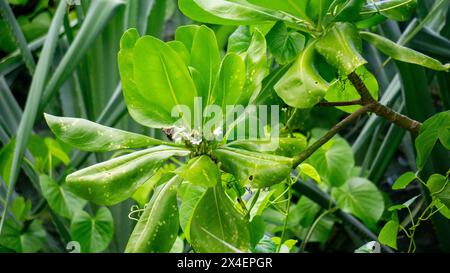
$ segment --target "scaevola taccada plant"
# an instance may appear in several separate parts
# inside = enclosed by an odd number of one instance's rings
[[[305,137],[296,138],[260,136],[250,139],[232,137],[230,133],[240,120],[225,126],[226,115],[216,119],[210,116],[200,117],[199,126],[194,127],[198,112],[204,112],[208,105],[216,105],[217,113],[225,112],[227,106],[240,105],[247,106],[258,99],[261,88],[261,82],[267,71],[266,45],[264,36],[258,30],[254,33],[248,50],[239,54],[230,52],[221,58],[214,32],[206,26],[191,26],[178,27],[175,40],[166,43],[151,36],[140,37],[135,29],[128,30],[121,39],[121,47],[118,57],[124,97],[130,114],[136,121],[145,126],[163,129],[173,142],[160,140],[137,134],[103,126],[84,119],[60,117],[45,114],[48,125],[58,138],[84,151],[97,152],[107,152],[122,149],[141,149],[77,171],[67,176],[66,182],[77,195],[100,205],[114,205],[129,198],[145,182],[150,179],[167,160],[173,157],[187,157],[187,163],[161,179],[160,185],[145,208],[133,232],[126,249],[127,252],[168,252],[176,239],[180,225],[195,251],[204,252],[250,251],[248,225],[243,209],[239,210],[226,194],[222,184],[221,176],[224,172],[232,174],[241,187],[264,188],[288,179],[292,164],[292,156],[302,151],[306,145]],[[177,203],[177,191],[183,182],[192,185],[197,195],[189,209],[183,209],[180,214]],[[246,109],[241,115],[247,115],[246,121],[252,117]]]
[[[372,112],[413,133],[419,133],[421,124],[395,112],[378,102],[378,85],[376,79],[365,67],[366,61],[361,54],[363,39],[393,59],[416,64],[439,71],[448,71],[450,66],[377,35],[363,30],[388,18],[401,21],[407,19],[416,1],[381,1],[315,0],[307,1],[239,0],[179,0],[179,8],[187,16],[199,22],[239,26],[229,39],[227,53],[222,57],[213,31],[205,26],[184,26],[177,29],[174,40],[166,43],[151,36],[140,37],[135,29],[128,30],[122,37],[119,64],[124,96],[129,112],[133,119],[144,126],[163,129],[173,142],[160,140],[103,126],[86,120],[45,115],[47,122],[54,133],[62,140],[82,150],[96,152],[142,149],[78,171],[67,176],[66,180],[74,192],[84,198],[101,205],[113,205],[127,199],[144,183],[151,178],[166,161],[174,157],[186,157],[188,162],[159,180],[158,187],[145,207],[127,245],[126,252],[169,252],[181,227],[187,240],[196,252],[248,252],[255,246],[250,243],[249,218],[244,206],[239,207],[227,193],[222,181],[225,174],[231,174],[240,187],[264,188],[288,180],[291,170],[303,162],[328,141],[345,125],[366,113]],[[268,104],[271,90],[290,108],[309,109],[325,101],[352,114],[307,148],[305,137],[289,131],[289,127],[272,124],[254,134],[249,131],[237,138],[232,134],[239,123],[259,118],[250,106]],[[262,83],[272,65],[272,59],[279,69],[270,88],[263,90]],[[234,122],[226,122],[235,114],[228,114],[228,106],[239,106],[245,108]],[[339,187],[346,183],[345,179],[328,179],[329,187]],[[382,206],[370,222],[374,225],[384,211]],[[352,182],[354,187],[368,184],[358,179]],[[181,205],[176,201],[184,184]],[[317,67],[318,58],[327,62],[323,67]],[[323,69],[334,77],[325,80]],[[345,209],[348,200],[337,198]]]

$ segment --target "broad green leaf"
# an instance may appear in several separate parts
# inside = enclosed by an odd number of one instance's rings
[[[228,148],[220,148],[213,151],[214,156],[220,161],[224,170],[229,173],[233,174],[238,181],[243,185],[249,183],[252,187],[259,188],[267,187],[281,182],[288,177],[292,166],[292,159],[280,156],[248,151],[236,148],[226,147]]]
[[[258,243],[252,250],[252,253],[275,253],[276,251],[276,246],[272,239],[267,235],[264,235],[262,239]]]
[[[359,67],[368,62],[359,54],[362,48],[362,42],[357,29],[355,26],[349,23],[344,23],[338,22],[326,30],[325,34],[319,39],[315,45],[316,50],[322,55],[329,64],[338,69],[341,74],[346,76],[355,71]]]
[[[289,214],[288,222],[290,227],[295,228],[299,226],[299,225],[305,228],[309,228],[313,223],[321,209],[319,205],[310,199],[305,196],[302,196],[297,203],[291,207]]]
[[[220,180],[220,172],[217,166],[214,162],[210,157],[206,155],[195,157],[189,160],[187,164],[174,171],[179,175],[179,176],[193,184],[206,187],[214,187]]]
[[[388,39],[376,34],[368,32],[361,32],[360,34],[363,39],[369,42],[373,45],[379,50],[385,54],[396,60],[408,63],[416,64],[427,68],[439,71],[449,71],[450,67],[450,63],[443,64],[437,60],[427,56],[421,53],[406,47],[400,45],[395,43]]]
[[[162,167],[149,179],[140,186],[138,188],[133,194],[132,197],[138,204],[139,206],[144,207],[145,204],[148,203],[151,194],[154,189],[155,188],[162,177],[175,169],[174,165],[170,164],[167,164]]]
[[[184,240],[179,237],[176,237],[176,239],[173,245],[173,246],[169,252],[170,253],[183,253],[184,251]]]
[[[25,229],[20,225],[10,219],[5,221],[4,229],[0,235],[0,245],[1,245],[20,253],[34,253],[40,251],[44,245],[46,237],[46,233],[41,224],[40,220],[33,220]]]
[[[162,144],[165,142],[163,141],[155,139],[142,135],[104,126],[85,119],[77,118],[58,117],[47,114],[45,114],[46,121],[53,133],[62,141],[84,151],[99,152],[113,151],[120,149],[131,149],[147,147]]]
[[[259,30],[255,29],[253,33],[252,39],[248,49],[245,55],[246,78],[244,86],[244,91],[239,100],[239,104],[246,105],[252,102],[258,95],[260,91],[262,86],[262,82],[268,71],[266,41],[264,36]]]
[[[360,96],[353,84],[346,78],[338,79],[332,82],[326,94],[325,99],[331,102],[337,102],[350,101],[360,99]],[[355,72],[358,74],[365,84],[373,98],[376,100],[378,99],[378,92],[379,88],[377,79],[363,66],[359,66]],[[362,107],[357,105],[355,106],[340,106],[335,108],[337,108],[348,113],[351,113]]]
[[[46,175],[40,175],[39,180],[43,196],[47,201],[49,205],[55,213],[64,217],[70,219],[79,211],[83,209],[87,202],[84,200],[74,195],[67,186],[66,184],[60,185],[50,177]]]
[[[370,227],[374,227],[383,214],[384,208],[384,201],[381,193],[372,182],[364,178],[355,177],[348,180],[346,184],[337,189],[333,193],[333,197],[336,201],[337,204],[343,211],[351,213],[361,219],[364,223]]]
[[[304,49],[305,43],[305,37],[301,34],[297,32],[293,31],[289,31],[284,23],[280,21],[276,23],[274,27],[270,30],[266,37],[268,48],[274,56],[276,60],[279,64],[285,64],[289,63],[295,59],[300,51]]]
[[[66,180],[72,191],[78,195],[97,204],[104,205],[112,205],[123,201],[131,196],[139,186],[150,178],[161,166],[167,159],[173,156],[185,156],[189,154],[189,151],[172,147],[158,146],[118,157],[86,168],[73,173],[67,176]]]
[[[189,65],[191,59],[191,55],[187,48],[186,48],[185,44],[179,41],[175,40],[165,43],[168,45],[176,52],[177,52],[186,65]]]
[[[442,215],[448,219],[450,219],[450,208],[449,208],[442,203],[442,202],[437,199],[434,200],[436,209],[439,209],[439,211]]]
[[[100,207],[97,211],[94,217],[82,210],[75,214],[71,222],[70,231],[72,239],[79,242],[81,246],[81,252],[87,252],[96,253],[104,251],[107,248],[113,237],[114,226],[113,222],[113,218],[108,208],[104,207]]]
[[[307,139],[303,135],[299,135],[295,138],[276,138],[266,139],[244,140],[239,140],[231,142],[226,145],[228,147],[238,148],[250,151],[271,154],[288,157],[292,157],[300,153],[306,148],[307,144]]]
[[[145,36],[140,39],[136,29],[131,29],[123,35],[121,42],[121,49],[119,53],[119,68],[121,76],[125,99],[129,112],[135,120],[144,125],[151,127],[171,127],[179,118],[171,116],[172,110],[176,109],[180,110],[180,105],[184,105],[193,110],[194,98],[197,94],[197,90],[191,77],[187,66],[180,55],[176,52],[168,45],[161,41],[151,36]],[[183,117],[184,126],[191,126],[188,117]]]
[[[46,137],[44,141],[50,154],[54,157],[61,161],[66,166],[70,163],[70,159],[68,155],[59,142],[52,138]],[[58,163],[54,163],[55,167]]]
[[[431,153],[436,142],[438,138],[445,148],[450,149],[450,111],[447,111],[436,114],[424,122],[420,130],[420,134],[415,141],[415,145],[417,153],[416,164],[418,169],[422,169]]]
[[[355,163],[354,162],[353,152],[350,146],[345,139],[338,137],[334,137],[334,138],[317,150],[306,162],[312,165],[317,171],[327,184],[333,187],[338,187],[342,185],[346,182]],[[315,136],[311,141],[311,144],[316,138]]]
[[[202,78],[202,89],[197,90],[199,95],[203,98],[203,105],[206,105],[210,103],[213,95],[213,88],[220,65],[221,58],[216,38],[214,31],[203,25],[202,24],[197,31],[192,42],[191,57],[190,65],[197,70]]]
[[[333,9],[338,10],[337,13],[336,19],[338,20],[347,21],[352,21],[358,18],[360,13],[361,8],[362,8],[366,1],[367,0],[341,0],[336,2],[341,2]]]
[[[397,190],[406,188],[409,184],[417,178],[415,174],[412,172],[406,172],[396,179],[396,180],[392,186],[392,189]]]
[[[369,1],[362,9],[360,13],[363,17],[364,16],[380,13],[390,19],[398,21],[405,21],[409,19],[415,10],[417,4],[417,0],[386,0],[382,1]]]
[[[206,23],[225,25],[240,25],[264,23],[271,21],[279,20],[286,17],[285,15],[279,12],[252,5],[251,4],[239,1],[231,2],[232,1],[218,0],[213,1],[207,0],[178,0],[178,4],[181,11],[188,17],[194,20]]]
[[[227,52],[232,53],[240,54],[245,53],[248,49],[250,45],[252,38],[252,34],[249,27],[247,26],[239,26],[230,36],[228,40],[227,48]]]
[[[178,217],[177,194],[177,190],[182,180],[179,176],[175,176],[164,184],[157,190],[148,204],[146,205],[143,213],[135,227],[128,242],[125,252],[130,253],[138,253],[143,252],[147,253],[164,252],[170,251],[177,237],[179,226]]]
[[[250,212],[250,220],[252,220],[255,216],[259,215],[263,215],[262,214],[267,207],[270,206],[270,202],[272,195],[276,192],[273,190],[269,191],[261,191],[255,203]],[[248,203],[252,203],[255,197],[255,194],[248,202]]]
[[[399,227],[399,223],[397,221],[389,220],[384,226],[380,232],[378,237],[378,241],[383,244],[393,248],[397,250],[397,236]]]
[[[325,95],[328,88],[328,84],[319,74],[314,65],[314,56],[315,54],[314,43],[310,43],[300,54],[290,68],[276,84],[274,88],[276,92],[288,106],[299,108],[310,108],[312,107],[322,100]]]
[[[186,26],[181,26],[176,29],[175,34],[175,40],[183,43],[186,47],[189,53],[193,52],[192,51],[193,42],[198,30],[199,30],[200,26],[196,25],[184,25]]]
[[[263,237],[265,232],[265,223],[261,216],[259,215],[258,215],[254,217],[253,218],[249,224],[250,239],[251,247],[254,248]]]
[[[25,198],[21,196],[19,196],[12,202],[11,207],[11,211],[16,218],[16,219],[20,221],[24,221],[28,216],[30,212],[31,208],[32,205],[30,200],[25,200]]]
[[[199,201],[202,197],[206,191],[206,188],[189,183],[182,185],[185,187],[185,191],[181,198],[181,204],[179,214],[179,219],[180,225],[188,242],[190,242],[190,228],[194,209],[195,209]]]
[[[431,175],[426,184],[432,196],[436,198],[448,208],[450,209],[450,184],[448,178],[442,175],[438,174],[434,174],[432,175]]]
[[[245,77],[246,70],[244,60],[238,55],[234,53],[228,53],[223,59],[220,67],[219,72],[214,88],[210,102],[212,104],[219,105],[222,109],[225,114],[227,105],[235,105],[238,101],[239,97],[243,91],[245,81]]]
[[[300,174],[302,174],[306,175],[311,178],[318,183],[322,182],[319,174],[315,168],[311,165],[307,163],[301,163],[298,167]]]
[[[194,209],[191,219],[190,234],[191,244],[196,252],[210,252],[214,253],[221,252],[247,252],[250,248],[250,239],[248,223],[240,213],[236,209],[227,196],[219,183],[216,187],[210,188],[206,191]]]

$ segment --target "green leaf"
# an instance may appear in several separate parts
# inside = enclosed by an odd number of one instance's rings
[[[149,179],[161,166],[167,159],[173,156],[185,156],[189,154],[189,151],[165,146],[158,146],[118,157],[86,168],[73,173],[67,176],[66,180],[72,191],[85,199],[101,205],[114,205],[130,197],[140,185]]]
[[[449,71],[450,67],[450,63],[446,64],[443,64],[437,60],[427,56],[421,53],[393,42],[388,39],[376,34],[368,32],[361,32],[360,34],[363,39],[369,42],[375,46],[379,50],[385,54],[396,60],[408,63],[416,64],[427,68],[439,71]]]
[[[438,174],[435,174],[431,175],[427,182],[427,186],[432,196],[436,198],[448,208],[450,209],[450,184],[448,178],[442,175]]]
[[[381,193],[372,182],[364,178],[355,177],[350,179],[349,179],[347,183],[333,192],[333,197],[336,201],[337,204],[342,210],[353,214],[359,218],[367,225],[373,228],[382,215],[384,210],[384,201]]]
[[[251,103],[258,95],[260,91],[262,86],[262,82],[268,71],[266,41],[264,35],[256,28],[253,33],[252,39],[248,49],[245,55],[246,78],[244,86],[244,91],[239,100],[240,104],[246,105],[250,102]]]
[[[114,227],[113,222],[113,218],[110,211],[105,207],[100,207],[94,217],[93,217],[84,211],[80,211],[73,217],[70,228],[70,231],[72,239],[79,242],[81,246],[81,252],[90,252],[95,253],[104,251],[108,246],[112,239]]]
[[[74,195],[68,188],[66,184],[60,185],[50,177],[46,175],[40,175],[39,178],[41,188],[43,196],[47,201],[49,205],[55,213],[64,217],[70,219],[79,211],[83,209],[87,202],[84,200]]]
[[[229,173],[233,174],[238,181],[243,185],[249,183],[252,187],[259,188],[267,187],[281,182],[288,177],[292,166],[292,159],[280,156],[248,151],[236,148],[226,147],[228,148],[220,148],[213,151],[214,156],[220,161],[224,170]]]
[[[353,152],[350,146],[346,141],[346,140],[340,137],[335,137],[315,152],[306,162],[312,165],[317,171],[327,184],[333,187],[338,187],[344,184],[349,177],[350,171],[354,166],[354,161]],[[316,138],[315,136],[310,142],[312,143]]]
[[[437,199],[434,200],[436,209],[439,209],[439,211],[442,215],[448,219],[450,219],[450,208],[447,207],[441,202]]]
[[[70,163],[70,159],[68,155],[59,142],[54,139],[48,137],[44,139],[44,141],[50,154],[54,157],[62,162],[66,166]],[[58,165],[56,164],[60,162],[57,162],[53,164],[56,166]]]
[[[390,211],[394,211],[401,210],[405,208],[409,208],[415,201],[416,200],[421,196],[419,195],[417,195],[404,202],[403,204],[399,204],[392,206],[387,209]]]
[[[0,151],[0,175],[4,182],[5,182],[6,186],[8,186],[10,179],[10,175],[13,158],[14,153],[15,141],[13,138],[8,144],[4,145]]]
[[[206,188],[189,183],[182,185],[185,187],[185,191],[181,198],[180,214],[179,219],[180,225],[185,235],[186,239],[190,242],[190,228],[194,209],[195,209],[199,201],[202,197],[206,191]]]
[[[195,25],[184,25],[186,26],[181,26],[176,29],[175,34],[175,40],[183,43],[186,47],[189,53],[191,53],[194,39],[200,27],[201,26]]]
[[[220,180],[220,173],[218,167],[210,157],[206,155],[191,158],[188,163],[174,172],[176,173],[185,180],[195,185],[207,187],[214,187]]]
[[[213,88],[220,65],[221,58],[216,38],[214,31],[203,25],[198,28],[198,29],[194,37],[192,44],[190,65],[196,69],[199,72],[202,79],[202,88],[198,90],[198,94],[203,98],[203,104],[205,105],[209,104],[213,94]]]
[[[53,133],[62,141],[83,151],[100,152],[112,151],[122,149],[131,149],[140,148],[163,144],[166,142],[145,136],[101,125],[84,119],[76,118],[59,117],[45,114],[46,121]]]
[[[307,144],[307,141],[305,136],[299,134],[296,138],[276,138],[266,139],[244,140],[237,140],[227,144],[226,146],[229,147],[238,148],[250,151],[276,155],[288,157],[292,157],[302,152],[306,148]]]
[[[385,0],[383,1],[371,2],[369,1],[362,9],[360,13],[363,16],[380,13],[390,19],[398,21],[405,21],[409,20],[411,16],[414,12],[417,5],[417,0]]]
[[[234,2],[222,0],[217,0],[213,1],[207,0],[179,0],[178,3],[179,7],[183,14],[192,19],[200,22],[224,25],[237,25],[256,24],[279,20],[285,17],[285,15],[275,11],[256,6],[243,2]]]
[[[26,229],[11,220],[6,220],[4,228],[0,236],[0,245],[4,246],[17,252],[26,253],[33,253],[37,252],[42,249],[45,243],[46,233],[41,224],[40,220],[33,220],[30,224]]]
[[[276,60],[279,64],[285,64],[289,63],[295,59],[300,51],[304,49],[305,43],[305,37],[299,33],[294,31],[289,31],[284,23],[280,21],[276,23],[266,36],[268,48],[274,56]]]
[[[176,52],[168,45],[161,41],[151,36],[145,36],[141,38],[135,29],[129,29],[123,36],[121,40],[121,49],[118,56],[120,73],[121,77],[125,100],[131,116],[138,122],[146,126],[158,128],[164,128],[171,127],[179,118],[170,116],[173,109],[181,105],[185,105],[193,110],[194,98],[197,94],[197,90],[191,77],[187,66],[180,55]],[[187,127],[191,125],[185,117],[184,116],[184,123]],[[152,90],[151,94],[147,90]]]
[[[234,53],[228,53],[223,59],[221,63],[218,76],[214,87],[214,91],[211,98],[210,103],[211,104],[219,105],[222,109],[223,113],[226,113],[226,105],[235,105],[239,102],[239,98],[243,91],[246,75],[246,69],[244,61],[240,56]]]
[[[11,206],[11,212],[13,213],[17,220],[22,221],[23,221],[27,218],[30,211],[32,205],[30,200],[25,200],[25,198],[21,196],[18,196],[13,202]]]
[[[392,189],[397,190],[406,188],[409,184],[417,178],[415,174],[412,172],[407,172],[398,177],[397,179],[394,183],[392,187]]]
[[[260,215],[256,215],[251,221],[249,225],[251,247],[254,248],[263,237],[265,232],[265,223],[261,216]]]
[[[250,248],[250,239],[248,223],[245,221],[243,216],[239,213],[226,195],[219,182],[216,187],[209,188],[197,204],[193,212],[191,219],[190,234],[191,244],[196,252],[210,252],[214,253],[227,252],[247,252]]]
[[[300,174],[306,175],[311,178],[318,183],[322,182],[319,174],[315,168],[311,165],[307,163],[301,163],[298,167]]]
[[[378,239],[379,242],[392,248],[397,250],[397,236],[399,227],[399,223],[396,221],[391,220],[386,223],[382,229],[379,234]]]
[[[341,74],[345,76],[355,71],[359,67],[368,62],[359,54],[362,48],[362,42],[357,29],[355,26],[349,23],[343,23],[339,22],[327,29],[323,36],[319,39],[315,45],[316,50],[322,55],[329,64],[338,69]]]
[[[422,169],[425,165],[426,161],[430,155],[438,138],[445,148],[450,149],[450,111],[447,111],[436,114],[424,122],[420,130],[420,134],[415,141],[415,145],[417,153],[416,164],[418,169]]]
[[[227,52],[232,53],[240,54],[245,53],[248,49],[250,45],[252,38],[252,34],[250,30],[250,27],[246,26],[239,26],[230,36],[228,40],[227,48]]]
[[[315,54],[314,43],[310,43],[300,54],[290,68],[276,84],[274,88],[276,92],[288,106],[299,108],[311,108],[322,100],[325,95],[328,88],[328,84],[319,74],[314,65],[314,56]]]
[[[341,79],[337,79],[332,82],[326,94],[325,99],[331,102],[338,102],[351,101],[355,100],[360,99],[360,96],[353,84],[346,78]],[[372,97],[376,100],[378,99],[378,92],[379,88],[377,79],[363,66],[359,66],[355,71],[363,81],[368,89]],[[340,106],[335,108],[337,108],[348,113],[352,113],[362,106],[357,105],[355,106]]]
[[[125,252],[130,253],[138,253],[143,252],[147,253],[164,252],[169,252],[171,249],[177,237],[179,227],[178,216],[177,193],[178,188],[182,180],[179,176],[175,176],[159,188],[152,197],[149,203],[145,206],[144,211],[133,231],[127,245]]]

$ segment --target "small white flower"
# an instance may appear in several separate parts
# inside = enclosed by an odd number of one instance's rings
[[[198,130],[194,130],[191,132],[191,136],[189,137],[189,141],[194,145],[199,145],[202,141],[202,135]]]

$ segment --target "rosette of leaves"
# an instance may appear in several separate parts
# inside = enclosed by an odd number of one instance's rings
[[[364,82],[370,94],[374,99],[378,99],[378,84],[375,78],[365,67],[366,61],[361,55],[362,39],[372,44],[379,50],[393,59],[404,62],[416,64],[439,71],[449,71],[450,64],[443,64],[436,60],[421,53],[405,47],[376,34],[367,32],[363,30],[389,19],[400,21],[408,20],[417,4],[417,0],[397,0],[377,1],[355,0],[315,0],[295,1],[281,0],[277,1],[267,0],[179,0],[180,9],[187,16],[194,20],[207,23],[227,25],[251,25],[250,29],[269,30],[266,36],[269,50],[279,65],[288,66],[287,70],[274,87],[277,94],[287,105],[296,108],[311,108],[324,100],[335,102],[342,102],[356,100],[361,98],[354,86],[346,79],[349,74],[356,73]],[[242,26],[231,37],[229,47],[234,48],[247,44],[249,39]],[[361,106],[338,106],[338,108],[347,112],[353,112]]]
[[[77,171],[67,176],[66,183],[76,195],[100,205],[114,205],[129,198],[142,186],[153,177],[167,160],[174,157],[185,157],[187,163],[154,182],[155,187],[153,195],[144,207],[126,248],[126,252],[169,252],[177,237],[180,226],[196,252],[245,252],[251,250],[248,220],[227,193],[221,178],[224,172],[232,174],[240,187],[248,185],[254,188],[268,187],[281,182],[288,177],[292,166],[291,156],[303,150],[307,144],[304,138],[276,138],[278,145],[265,138],[229,141],[226,137],[221,140],[207,140],[191,122],[196,117],[173,116],[172,112],[186,106],[194,114],[198,109],[205,110],[208,105],[216,105],[223,109],[228,105],[248,105],[260,99],[263,78],[267,75],[266,43],[263,35],[258,30],[253,33],[247,50],[239,53],[228,53],[222,59],[214,32],[205,26],[184,26],[176,30],[175,41],[165,42],[150,36],[140,37],[136,29],[130,29],[123,35],[118,59],[125,101],[131,117],[144,126],[164,129],[175,142],[159,140],[150,137],[103,126],[84,119],[59,117],[46,114],[45,118],[53,133],[61,140],[83,151],[104,152],[123,150],[130,152],[104,162]],[[223,122],[211,127],[211,134],[225,134]],[[212,120],[207,117],[201,120],[202,126]],[[181,196],[181,205],[179,208],[177,196]],[[201,98],[201,104],[196,104],[196,98]]]

